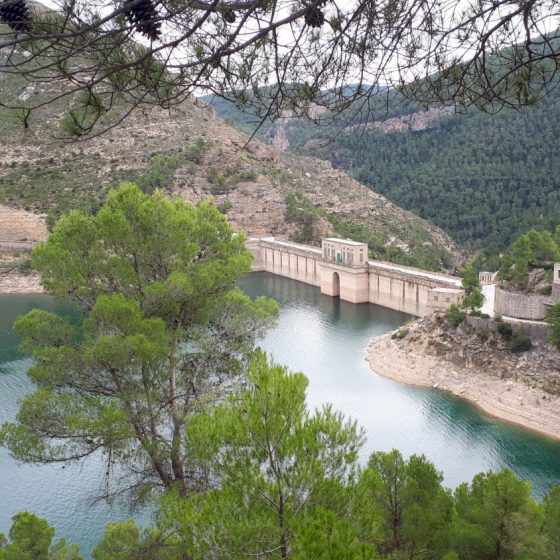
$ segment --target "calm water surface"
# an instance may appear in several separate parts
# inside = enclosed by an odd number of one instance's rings
[[[400,449],[404,454],[423,453],[443,472],[446,484],[453,487],[481,471],[509,467],[519,476],[532,482],[535,496],[541,497],[551,485],[560,483],[560,444],[518,428],[492,420],[464,402],[437,391],[407,387],[373,374],[365,361],[365,348],[372,337],[396,328],[410,317],[403,314],[368,304],[353,305],[321,295],[317,289],[291,280],[264,273],[255,273],[242,280],[241,287],[252,296],[264,294],[274,298],[280,303],[282,311],[277,327],[269,332],[261,345],[278,361],[309,376],[308,402],[312,407],[328,402],[358,421],[366,430],[368,440],[361,455],[364,462],[373,450]],[[86,552],[98,541],[107,522],[128,517],[128,511],[103,504],[92,504],[88,499],[102,483],[102,469],[95,459],[81,467],[63,469],[59,467],[18,465],[0,449],[0,532],[6,532],[10,524],[10,516],[23,509],[36,511],[56,527],[58,535],[79,543]],[[43,296],[0,296],[0,422],[13,418],[17,409],[17,400],[32,388],[24,374],[30,363],[16,352],[18,341],[11,329],[13,319],[35,307],[61,310],[50,298]]]

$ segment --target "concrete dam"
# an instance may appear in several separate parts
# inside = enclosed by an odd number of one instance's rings
[[[265,271],[319,287],[322,293],[353,303],[363,303],[367,302],[421,317],[461,302],[464,296],[461,278],[381,261],[369,260],[367,244],[347,239],[323,238],[321,248],[283,241],[270,237],[248,238],[247,247],[254,255],[253,271]]]

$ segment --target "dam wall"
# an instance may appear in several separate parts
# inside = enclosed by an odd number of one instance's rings
[[[247,246],[254,256],[253,271],[265,271],[319,287],[322,293],[354,303],[371,303],[421,317],[461,301],[464,294],[460,278],[381,261],[367,260],[367,245],[355,241],[330,238],[323,240],[321,249],[300,244],[276,240],[272,238],[249,238]]]

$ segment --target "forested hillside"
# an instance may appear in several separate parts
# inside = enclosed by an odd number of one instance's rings
[[[443,228],[461,244],[470,249],[484,249],[490,253],[499,253],[521,233],[531,228],[555,228],[560,209],[560,91],[556,90],[538,105],[519,111],[504,111],[494,116],[475,112],[453,115],[434,122],[426,130],[388,133],[381,129],[350,128],[342,134],[336,127],[321,127],[299,123],[283,124],[291,150],[330,160],[335,166],[346,169],[357,179],[401,206],[418,214]],[[243,119],[229,109],[228,116],[239,124]],[[406,104],[401,106],[401,116],[413,108]],[[219,104],[215,109],[222,114]],[[399,115],[394,109],[389,114]],[[246,124],[251,119],[244,117]],[[264,128],[269,135],[274,133]]]

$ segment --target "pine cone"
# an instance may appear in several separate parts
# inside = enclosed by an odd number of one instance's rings
[[[231,24],[236,22],[236,16],[235,12],[231,9],[227,8],[222,13],[223,17],[226,22]]]
[[[307,11],[304,17],[305,23],[311,27],[318,27],[322,26],[325,20],[323,12],[317,7],[313,7]]]
[[[148,38],[153,41],[160,37],[161,31],[161,23],[158,19],[158,14],[152,1],[150,0],[129,0],[125,2],[125,14],[128,20],[135,28],[139,32]]]
[[[30,31],[32,22],[31,15],[27,6],[25,0],[6,0],[0,4],[0,20],[6,24],[15,31],[23,32]]]

